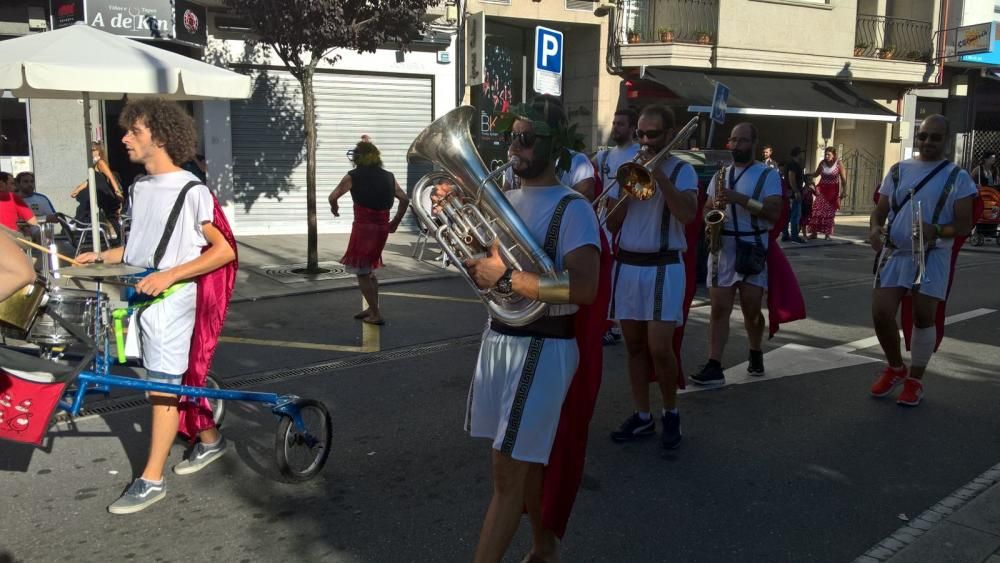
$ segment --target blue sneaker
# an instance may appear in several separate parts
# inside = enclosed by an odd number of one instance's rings
[[[108,507],[108,511],[113,514],[129,514],[138,512],[146,508],[165,497],[166,493],[165,481],[158,484],[153,483],[142,478],[137,478],[133,482],[126,490],[121,497]]]
[[[173,467],[173,473],[180,475],[186,475],[199,471],[214,461],[220,458],[227,450],[227,443],[224,437],[220,437],[219,441],[215,444],[208,446],[199,441],[190,452],[188,457]]]

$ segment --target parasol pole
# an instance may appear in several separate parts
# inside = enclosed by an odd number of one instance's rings
[[[95,173],[92,152],[93,139],[92,136],[92,126],[90,108],[90,97],[89,92],[82,92],[83,102],[84,120],[86,144],[86,160],[88,167],[88,188],[91,223],[92,243],[93,249],[99,262],[101,259],[100,226],[99,224],[98,207]]]

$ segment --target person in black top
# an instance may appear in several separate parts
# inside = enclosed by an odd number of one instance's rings
[[[92,154],[94,162],[96,189],[98,207],[101,213],[101,217],[111,225],[119,245],[122,243],[120,216],[125,197],[117,174],[111,170],[101,145],[95,142],[92,146]],[[74,217],[77,221],[90,224],[91,220],[90,211],[90,194],[88,188],[88,181],[81,182],[70,194],[79,203]]]
[[[360,141],[354,150],[353,158],[356,168],[347,174],[328,198],[334,216],[339,217],[338,199],[349,191],[354,204],[354,218],[351,235],[346,253],[339,261],[346,266],[348,271],[357,275],[360,290],[369,306],[354,317],[367,323],[379,325],[384,324],[379,306],[377,279],[373,271],[383,266],[381,255],[389,234],[396,231],[408,207],[409,199],[391,173],[383,169],[379,150],[372,142]],[[394,217],[390,222],[389,213],[395,199],[400,200]]]
[[[803,192],[805,185],[805,181],[803,165],[804,159],[804,151],[799,147],[794,147],[790,153],[790,159],[786,165],[786,180],[789,188],[790,206],[789,220],[782,235],[782,241],[791,240],[798,243],[804,243],[805,239],[799,236],[802,207]]]

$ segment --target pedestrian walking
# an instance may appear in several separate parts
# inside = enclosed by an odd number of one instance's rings
[[[997,156],[995,152],[991,151],[987,151],[982,154],[975,167],[972,169],[971,174],[978,186],[993,187],[998,185],[995,166],[997,161]]]
[[[804,160],[804,151],[799,147],[794,147],[790,152],[790,159],[786,166],[786,180],[789,190],[789,220],[782,234],[782,241],[790,240],[799,243],[807,242],[799,235],[805,185],[805,181],[803,164]]]
[[[810,217],[810,239],[816,239],[819,234],[823,234],[825,240],[829,240],[834,231],[835,216],[840,207],[840,201],[846,197],[846,170],[837,157],[837,150],[833,147],[827,147],[824,152],[824,158],[815,171],[814,176],[819,178]]]
[[[180,167],[194,154],[196,132],[193,119],[177,104],[156,98],[144,98],[127,103],[118,122],[126,132],[123,139],[130,161],[144,166],[148,175],[140,176],[131,188],[133,220],[128,245],[107,250],[101,256],[105,263],[124,263],[148,269],[135,286],[139,301],[148,302],[130,321],[129,338],[141,338],[141,357],[148,379],[154,382],[203,386],[235,280],[235,241],[217,201],[200,179]],[[144,470],[108,509],[113,514],[131,514],[145,509],[166,496],[164,472],[171,447],[179,430],[198,442],[173,471],[180,475],[197,472],[226,453],[227,443],[205,411],[208,402],[179,404],[177,395],[151,391],[147,394],[152,407],[150,449]],[[90,251],[77,257],[78,262],[92,263],[99,257]]]
[[[351,234],[346,252],[340,260],[349,272],[357,276],[359,288],[368,306],[353,317],[369,324],[378,325],[384,324],[378,296],[378,282],[374,270],[383,267],[382,254],[389,234],[396,231],[409,205],[409,198],[399,185],[393,174],[384,169],[379,149],[372,142],[362,141],[355,146],[353,160],[356,167],[345,176],[328,198],[333,216],[339,217],[338,199],[350,191],[354,206],[354,216]],[[395,216],[389,221],[389,214],[395,199],[399,202]]]
[[[918,406],[924,395],[923,379],[929,362],[943,335],[944,310],[953,277],[957,252],[974,225],[974,201],[978,192],[971,175],[944,157],[950,127],[944,115],[932,115],[923,120],[916,138],[919,156],[898,163],[892,167],[880,186],[878,203],[870,218],[869,241],[877,254],[872,304],[873,325],[887,362],[869,391],[873,397],[889,396],[898,385],[904,386],[896,401],[903,406]],[[911,355],[911,364],[908,370],[903,361],[896,317],[901,308],[903,325]],[[922,232],[923,249],[915,231]]]

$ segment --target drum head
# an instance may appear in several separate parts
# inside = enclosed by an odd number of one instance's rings
[[[145,272],[144,268],[123,264],[110,264],[98,263],[89,265],[66,268],[59,270],[60,274],[70,277],[82,278],[99,280],[105,278],[121,278]]]

